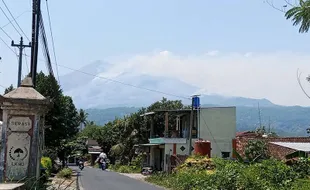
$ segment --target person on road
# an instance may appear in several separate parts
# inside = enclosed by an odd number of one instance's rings
[[[98,158],[98,162],[99,166],[100,169],[105,170],[106,168],[106,163],[107,155],[103,152],[101,152]]]

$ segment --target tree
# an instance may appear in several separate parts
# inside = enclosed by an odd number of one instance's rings
[[[249,140],[245,148],[245,154],[247,158],[248,158],[250,162],[254,162],[258,160],[259,159],[265,159],[269,157],[268,155],[268,151],[267,146],[265,141],[261,140]]]
[[[289,20],[289,19],[293,22],[293,26],[297,26],[300,25],[299,30],[300,33],[306,33],[309,31],[310,25],[310,0],[302,0],[294,1],[294,2],[290,0],[283,0],[283,2],[281,6],[276,6],[273,2],[272,0],[266,0],[265,2],[270,6],[279,11],[284,13],[287,20]],[[288,10],[286,9],[289,8]]]
[[[14,90],[14,88],[12,84],[7,88],[5,89],[4,94],[6,94]]]
[[[58,155],[61,160],[65,160],[66,155],[63,148],[65,143],[69,142],[78,132],[79,119],[77,109],[76,109],[71,97],[63,95],[62,91],[54,76],[46,75],[42,72],[37,74],[37,85],[36,90],[42,94],[42,95],[51,99],[53,104],[51,108],[47,113],[45,117],[45,125],[50,127],[46,129],[45,133],[45,137],[46,147],[52,149],[56,150]]]
[[[94,124],[90,125],[86,125],[86,126],[79,134],[79,136],[83,136],[91,139],[97,139],[99,135],[101,127]]]
[[[302,33],[306,33],[309,31],[310,25],[310,0],[299,0],[299,5],[295,6],[288,10],[285,14],[286,19],[291,19],[293,23],[293,27],[294,26],[300,25],[299,32]]]
[[[146,122],[150,122],[148,117],[148,119],[140,116],[146,112],[158,110],[165,110],[180,109],[184,108],[182,102],[178,100],[174,101],[168,100],[164,97],[162,100],[154,103],[147,108],[143,108],[139,110],[135,113],[129,115],[122,118],[116,118],[115,120],[108,123],[105,126],[97,128],[96,127],[88,126],[81,133],[94,134],[95,138],[102,148],[104,152],[108,153],[112,163],[116,159],[120,160],[122,164],[130,163],[135,154],[134,145],[147,143],[148,141],[150,129]],[[157,132],[159,133],[163,132],[164,128],[164,119],[163,114],[159,114],[154,117],[154,122],[157,127],[159,127]],[[175,121],[171,116],[168,124],[172,127]]]
[[[82,109],[80,109],[78,115],[78,117],[80,125],[86,125],[88,113],[84,112],[86,111]]]

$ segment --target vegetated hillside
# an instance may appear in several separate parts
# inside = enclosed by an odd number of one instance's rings
[[[310,124],[310,107],[304,107],[294,106],[290,107],[280,106],[274,106],[272,107],[261,107],[261,115],[262,125],[266,126],[266,129],[268,129],[269,123],[269,117],[270,121],[271,130],[276,132],[282,136],[306,136],[306,129]],[[108,122],[113,120],[117,117],[122,117],[126,115],[137,111],[140,108],[132,107],[114,107],[116,108],[100,109],[87,109],[86,112],[89,113],[88,119],[95,122],[99,125],[103,125]],[[255,107],[237,106],[237,131],[255,130],[259,125],[258,109]]]

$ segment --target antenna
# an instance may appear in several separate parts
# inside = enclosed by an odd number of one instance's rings
[[[261,116],[261,112],[259,102],[258,103],[258,111],[259,125],[260,129],[262,126]]]
[[[270,117],[269,115],[268,128],[268,134],[271,134],[271,128]]]

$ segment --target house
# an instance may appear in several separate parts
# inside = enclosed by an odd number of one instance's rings
[[[183,110],[159,110],[141,115],[142,117],[151,117],[150,128],[150,134],[149,143],[137,145],[141,150],[147,154],[145,165],[151,166],[158,170],[170,171],[176,164],[177,160],[184,159],[189,153],[193,153],[195,141],[199,139],[207,140],[211,142],[211,157],[221,157],[228,158],[232,157],[233,147],[233,143],[236,133],[236,107],[209,107],[207,108],[202,108],[193,111],[193,122],[191,142],[189,136],[191,109]],[[153,116],[164,116],[164,126],[155,126]],[[169,121],[173,121],[174,125],[169,125]]]
[[[99,145],[97,141],[92,139],[88,139],[86,142],[86,144],[88,148],[88,154],[92,155],[91,156],[91,165],[94,165],[95,163],[95,161],[100,154],[103,150],[102,149]]]
[[[276,159],[285,161],[288,159],[300,156],[300,155],[308,157],[309,151],[310,153],[310,137],[264,137],[257,135],[254,134],[250,132],[245,132],[241,133],[237,133],[236,138],[236,147],[238,154],[239,154],[244,157],[244,152],[248,141],[253,140],[260,140],[265,141],[270,156]]]

